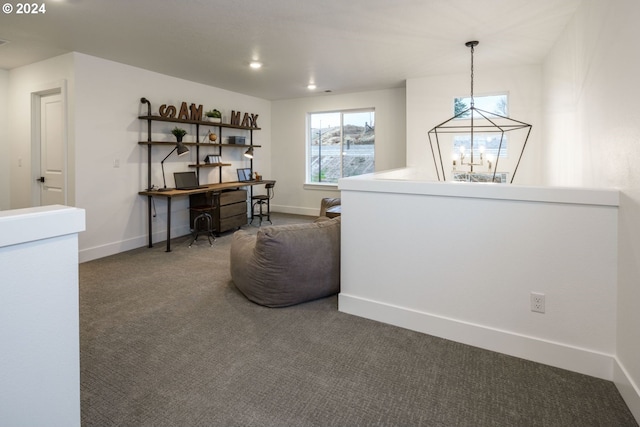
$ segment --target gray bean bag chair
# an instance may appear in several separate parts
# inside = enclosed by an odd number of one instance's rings
[[[230,267],[232,279],[238,289],[250,300],[258,304],[270,307],[284,307],[328,296],[339,292],[340,274],[340,217],[333,219],[322,218],[313,223],[262,227],[255,236],[243,230],[237,231],[232,237],[230,253]]]

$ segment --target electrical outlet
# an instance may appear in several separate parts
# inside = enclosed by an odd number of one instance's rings
[[[536,292],[531,292],[530,298],[531,310],[532,312],[545,313],[545,294]]]

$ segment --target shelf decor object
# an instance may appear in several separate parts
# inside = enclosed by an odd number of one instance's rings
[[[216,109],[213,109],[206,112],[205,111],[205,115],[209,120],[210,121],[216,123],[221,123],[221,120],[222,116],[220,111]]]
[[[447,181],[443,152],[448,157],[450,152],[453,156],[450,180],[456,181],[479,182],[507,182],[509,174],[511,176],[510,183],[512,183],[519,165],[531,131],[532,125],[492,112],[487,111],[476,107],[474,97],[474,51],[479,41],[470,41],[464,44],[471,49],[471,80],[470,107],[462,110],[449,119],[428,131],[428,137],[438,181]],[[509,146],[519,146],[515,140],[516,135],[524,135],[524,141],[516,164],[512,171],[498,171],[499,161],[506,150],[506,132],[510,132]],[[486,135],[495,140],[499,140],[496,156],[490,156],[486,153],[478,134],[486,139]],[[459,153],[453,154],[453,133],[462,136],[469,137],[469,148],[467,154],[467,147],[460,146]],[[450,139],[445,138],[445,134],[452,134],[448,135]]]
[[[183,138],[187,133],[185,129],[179,128],[176,126],[171,132],[176,138],[177,142],[180,143],[182,142]]]

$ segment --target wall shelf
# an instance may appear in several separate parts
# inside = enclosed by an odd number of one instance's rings
[[[152,146],[165,146],[169,148],[175,147],[176,142],[172,141],[152,141],[152,122],[160,122],[191,125],[196,125],[195,142],[183,142],[184,145],[196,147],[196,163],[187,165],[191,168],[197,169],[198,181],[200,180],[199,168],[219,168],[219,182],[222,183],[222,167],[232,166],[232,163],[202,163],[200,160],[200,147],[209,147],[217,149],[216,155],[222,156],[223,148],[260,148],[260,145],[253,145],[253,131],[261,129],[258,127],[252,127],[207,121],[173,118],[156,115],[151,114],[151,107],[150,103],[146,98],[142,98],[141,102],[148,105],[149,114],[138,116],[138,119],[143,120],[147,122],[147,141],[139,141],[138,145],[146,145],[148,148],[147,158],[148,176],[148,183],[147,188],[151,188],[151,160]],[[201,140],[200,130],[200,126],[204,126],[212,128],[218,128],[217,133],[220,138],[223,129],[231,129],[247,131],[249,132],[248,144],[228,144],[205,142],[196,142]],[[253,160],[250,158],[250,168],[253,173]]]
[[[232,166],[232,164],[228,163],[208,163],[210,164],[204,163],[200,163],[196,164],[189,164],[188,167],[193,168],[208,168],[226,166]]]
[[[250,147],[259,148],[261,147],[261,145],[239,144],[227,144],[211,143],[189,142],[184,142],[183,140],[183,144],[187,146],[213,147],[244,148]],[[156,145],[175,146],[177,142],[173,141],[139,141],[138,144],[141,145]]]
[[[145,115],[143,116],[138,116],[139,119],[144,120],[148,120],[164,122],[187,124],[201,125],[215,127],[228,128],[246,130],[262,130],[258,127],[252,127],[213,122],[207,121],[193,120],[173,118],[159,116],[153,115]]]

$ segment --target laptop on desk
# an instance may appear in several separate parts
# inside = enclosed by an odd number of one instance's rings
[[[208,187],[206,186],[202,186],[198,184],[198,180],[195,172],[190,171],[188,172],[175,172],[174,175],[175,185],[177,190],[184,190],[203,189]]]
[[[237,168],[238,180],[240,182],[253,182],[251,168],[239,168],[238,170]]]

